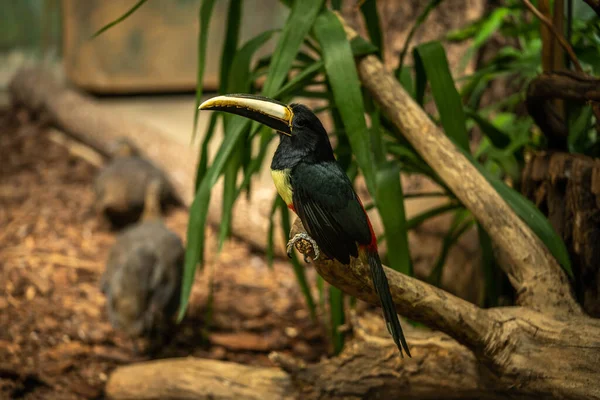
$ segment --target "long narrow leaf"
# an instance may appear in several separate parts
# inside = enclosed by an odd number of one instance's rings
[[[408,243],[408,229],[406,221],[402,184],[400,178],[400,169],[396,163],[391,162],[386,165],[381,165],[377,173],[377,205],[385,230],[387,241],[387,253],[391,268],[408,275],[412,275],[412,265]]]
[[[484,305],[488,307],[498,306],[499,293],[498,288],[498,282],[496,282],[495,276],[494,257],[491,239],[487,233],[480,224],[477,224],[477,228],[482,255],[482,263],[481,265],[484,278],[484,285],[485,289],[484,300]]]
[[[200,23],[198,39],[197,62],[196,90],[195,101],[194,119],[193,123],[192,142],[195,138],[199,112],[198,108],[201,102],[203,90],[203,81],[206,58],[206,51],[208,40],[208,30],[214,4],[216,0],[203,0],[199,13],[199,25]]]
[[[365,177],[368,189],[372,194],[376,193],[375,187],[376,183],[374,167],[364,115],[364,106],[360,89],[360,85],[350,45],[340,22],[333,12],[326,10],[315,20],[314,33],[322,48],[325,67],[333,93],[335,102],[342,117],[346,131],[356,159]]]
[[[432,284],[436,286],[440,286],[444,266],[452,246],[457,243],[461,236],[472,227],[475,222],[472,219],[465,221],[465,219],[470,213],[466,210],[460,210],[453,221],[450,229],[444,238],[441,251],[427,280]]]
[[[420,26],[424,23],[431,11],[433,11],[443,0],[430,0],[426,7],[416,19],[414,24],[408,34],[403,46],[399,59],[399,64],[397,68],[396,73],[398,76],[398,71],[401,71],[404,65],[405,58],[410,44],[414,35]]]
[[[187,307],[197,264],[203,267],[204,244],[204,229],[205,229],[212,188],[223,171],[229,158],[243,137],[246,126],[250,124],[249,120],[236,119],[231,121],[233,126],[231,133],[225,137],[221,145],[213,163],[206,173],[204,178],[200,184],[195,197],[190,208],[190,214],[187,233],[187,242],[185,258],[184,275],[181,296],[181,305],[178,318],[180,320],[183,316]]]
[[[407,229],[410,230],[415,228],[429,219],[450,211],[459,209],[460,208],[464,208],[461,204],[455,203],[452,203],[439,206],[423,212],[407,220],[406,225]]]
[[[276,212],[279,208],[279,196],[276,196],[273,201],[269,216],[269,225],[267,235],[267,244],[266,253],[267,263],[268,267],[272,270],[273,269],[274,253],[274,229],[275,225],[274,220],[274,216]]]
[[[205,175],[208,167],[208,154],[209,146],[215,131],[217,122],[220,115],[216,113],[211,114],[211,115],[208,127],[202,143],[199,161],[196,174],[194,190],[197,191],[201,182]]]
[[[370,42],[366,40],[360,36],[357,36],[350,41],[350,45],[353,53],[355,57],[365,56],[371,54],[379,53],[379,49]]]
[[[461,72],[465,69],[468,62],[479,48],[500,28],[505,17],[511,13],[510,9],[505,7],[495,8],[489,17],[483,19],[483,23],[476,32],[474,37],[473,42],[461,59],[459,69]]]
[[[307,67],[295,76],[292,79],[279,89],[278,89],[273,97],[278,98],[292,94],[295,91],[304,86],[308,83],[317,75],[322,71],[324,67],[324,63],[322,61],[318,61],[313,64]]]
[[[463,149],[468,150],[469,148],[468,134],[466,128],[466,118],[463,109],[462,102],[454,83],[449,67],[445,52],[440,42],[432,41],[421,45],[416,48],[415,55],[415,62],[421,64],[426,73],[431,89],[440,117],[442,125],[447,135],[453,139],[455,143]]]
[[[474,111],[470,110],[466,110],[466,115],[475,121],[480,128],[483,134],[488,137],[494,146],[500,149],[506,148],[511,142],[510,136],[494,125],[478,113]]]
[[[403,87],[409,94],[414,100],[415,96],[415,89],[413,81],[411,74],[412,69],[407,67],[403,67],[397,70],[397,76],[396,74],[397,79]]]
[[[383,34],[381,29],[379,16],[377,8],[377,4],[376,0],[367,0],[362,3],[360,10],[363,15],[369,36],[371,41],[378,49],[378,54],[381,59],[383,59],[384,49],[384,41]]]
[[[247,81],[250,73],[250,62],[251,54],[247,59],[239,60],[239,55],[236,50],[238,45],[241,22],[241,16],[242,0],[230,0],[226,24],[227,28],[226,34],[221,55],[221,62],[219,92],[223,94],[230,92],[238,93],[248,91],[250,86]],[[222,216],[218,241],[218,251],[220,252],[225,241],[231,230],[232,209],[236,199],[237,172],[244,156],[242,153],[245,148],[239,147],[229,161],[225,171],[222,202]],[[229,122],[233,115],[225,115],[223,119],[225,136],[229,133]],[[245,135],[249,133],[248,129]]]
[[[223,92],[236,93],[245,93],[250,91],[250,85],[251,63],[254,55],[273,35],[276,31],[270,30],[260,34],[246,43],[234,56],[226,80],[227,85]],[[243,158],[247,157],[247,153],[251,153],[251,146],[242,146],[237,149],[229,160],[225,171],[223,191],[222,208],[222,217],[218,241],[218,249],[221,250],[225,240],[230,235],[232,215],[234,203],[238,196],[237,183],[238,171],[240,168]],[[224,123],[224,135],[229,135],[231,130],[231,120],[241,117],[227,114],[223,117]],[[251,130],[250,125],[249,124],[243,134],[244,137],[249,138]]]
[[[220,94],[225,94],[228,88],[229,72],[232,65],[233,58],[235,57],[238,46],[241,23],[241,12],[243,1],[241,0],[230,0],[226,25],[227,29],[220,60],[221,60],[219,90]]]
[[[140,0],[132,7],[125,13],[120,17],[111,22],[104,26],[92,35],[90,39],[92,39],[98,36],[112,27],[118,24],[123,21],[131,15],[140,7],[145,3],[148,1],[146,0]]]
[[[272,57],[268,75],[262,91],[265,96],[272,97],[284,82],[292,63],[302,44],[306,35],[311,28],[323,4],[323,0],[305,0],[293,2],[290,14],[283,29],[282,33]]]
[[[484,168],[469,154],[465,151],[461,151],[488,181],[513,210],[534,232],[546,246],[550,252],[562,266],[565,270],[569,277],[573,278],[573,273],[571,268],[571,264],[567,250],[563,240],[556,232],[548,220],[535,205],[515,190],[509,187],[501,180],[495,177]]]

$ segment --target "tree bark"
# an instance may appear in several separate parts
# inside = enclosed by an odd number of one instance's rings
[[[306,365],[299,361],[274,352],[270,357],[279,367],[254,367],[221,361],[197,359],[177,359],[154,361],[118,368],[111,376],[106,388],[106,395],[112,399],[136,399],[143,400],[166,399],[336,399],[392,398],[415,399],[439,398],[474,399],[503,399],[508,392],[491,390],[489,379],[481,373],[474,357],[467,349],[443,334],[422,332],[411,337],[414,358],[402,361],[397,358],[397,349],[390,340],[367,335],[359,341],[352,342],[338,357],[316,364]]]
[[[586,312],[596,318],[600,317],[600,245],[600,174],[600,160],[578,154],[558,153],[544,153],[534,154],[522,172],[522,192],[548,217],[554,228],[565,241],[571,259],[576,282],[576,293]]]

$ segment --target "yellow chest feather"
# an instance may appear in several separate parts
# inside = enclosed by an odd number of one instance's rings
[[[290,175],[290,169],[285,169],[283,170],[271,170],[271,174],[276,188],[279,194],[285,202],[288,205],[292,204],[292,197],[293,193],[292,188],[290,184],[289,173]]]

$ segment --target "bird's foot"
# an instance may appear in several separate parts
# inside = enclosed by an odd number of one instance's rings
[[[291,259],[293,246],[300,241],[305,241],[309,243],[313,251],[315,256],[314,256],[313,260],[317,260],[320,255],[320,251],[318,246],[315,240],[311,236],[306,233],[297,233],[293,238],[288,241],[287,246],[287,255]],[[308,251],[301,251],[304,256],[304,261],[308,263],[310,262],[308,258]],[[307,250],[305,246],[303,250]]]

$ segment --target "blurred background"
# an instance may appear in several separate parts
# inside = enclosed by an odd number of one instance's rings
[[[192,356],[262,367],[274,365],[268,356],[274,350],[312,364],[334,358],[360,333],[388,338],[378,309],[346,295],[320,278],[309,263],[286,259],[284,247],[292,218],[276,195],[268,166],[277,143],[269,131],[209,113],[195,113],[198,103],[221,92],[266,93],[285,102],[300,101],[315,110],[329,132],[338,159],[352,179],[373,220],[385,265],[423,280],[482,307],[513,305],[516,297],[485,230],[397,129],[351,72],[347,82],[335,79],[341,71],[354,70],[354,56],[376,55],[410,95],[472,160],[514,210],[530,225],[569,274],[579,300],[590,315],[600,316],[599,187],[600,106],[585,96],[559,100],[561,89],[546,98],[530,90],[547,73],[576,71],[590,78],[600,75],[600,13],[583,0],[497,0],[357,0],[317,2],[262,0],[120,0],[0,0],[0,398],[104,398],[112,373],[123,366],[150,359]],[[144,318],[125,318],[153,309],[138,300],[172,286],[164,313],[173,318],[173,303],[189,303],[182,325],[150,354],[134,340]],[[341,24],[319,22],[317,15],[331,17],[334,8],[365,40],[339,40]],[[158,288],[143,280],[150,259],[170,260]],[[424,334],[428,329],[412,321],[402,320],[410,336]],[[538,10],[564,39],[573,56],[532,10]],[[94,33],[122,16],[127,16],[94,38]],[[295,43],[293,29],[305,29]],[[154,331],[144,337],[153,345]],[[122,393],[117,382],[110,393]]]

